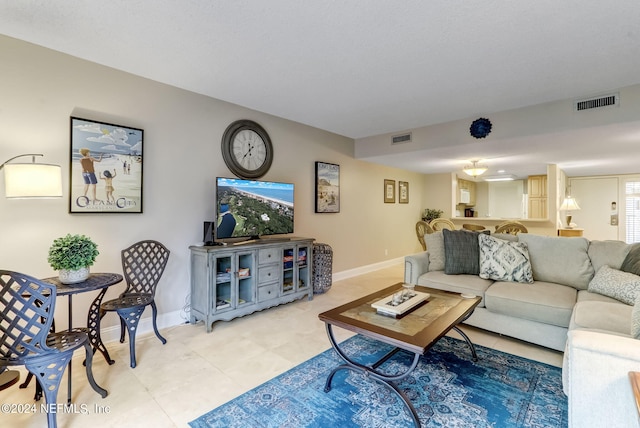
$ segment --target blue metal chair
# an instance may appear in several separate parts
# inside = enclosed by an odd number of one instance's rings
[[[86,354],[86,371],[89,382],[93,389],[104,398],[108,393],[95,382],[92,371],[92,361],[93,353],[86,333],[76,330],[57,333],[49,333],[53,321],[56,298],[56,289],[54,285],[46,283],[27,275],[10,271],[0,270],[0,367],[23,365],[36,377],[43,390],[47,404],[57,403],[57,394],[64,372],[76,349],[84,346]],[[53,412],[48,412],[47,417],[49,428],[57,427],[55,408]]]
[[[125,329],[129,332],[130,364],[132,368],[136,368],[135,343],[135,338],[139,321],[142,314],[147,306],[151,306],[153,327],[155,333],[162,343],[166,344],[166,339],[160,335],[157,326],[157,308],[154,300],[156,289],[168,261],[170,251],[162,244],[153,240],[144,240],[136,243],[121,251],[123,273],[127,286],[125,290],[118,298],[101,303],[101,319],[108,311],[116,311],[120,317],[121,327],[120,343],[124,343]]]

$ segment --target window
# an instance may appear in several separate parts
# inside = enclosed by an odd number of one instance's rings
[[[627,181],[625,184],[625,190],[626,232],[625,242],[629,243],[640,242],[640,181]]]

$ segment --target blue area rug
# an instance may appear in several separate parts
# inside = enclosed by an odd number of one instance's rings
[[[415,371],[398,384],[417,410],[422,427],[567,427],[567,401],[562,391],[561,369],[476,345],[479,361],[474,363],[468,346],[461,340],[444,337],[422,358]],[[231,427],[323,427],[409,427],[414,426],[407,409],[390,388],[351,370],[339,370],[333,379],[331,392],[323,392],[325,380],[332,369],[343,362],[334,351],[330,349],[200,417],[189,424],[192,428]],[[368,355],[358,361],[371,364],[392,348],[361,336],[354,336],[341,345],[347,355]],[[388,373],[399,373],[412,360],[412,355],[401,352],[381,367]]]

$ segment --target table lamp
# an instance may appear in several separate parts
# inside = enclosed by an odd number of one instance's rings
[[[563,201],[559,209],[561,211],[566,211],[566,228],[571,228],[571,222],[572,218],[571,211],[574,210],[580,210],[579,206],[573,197],[567,196]]]

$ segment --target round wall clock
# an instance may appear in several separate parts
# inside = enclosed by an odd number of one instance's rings
[[[239,177],[247,179],[256,179],[261,177],[267,173],[273,161],[273,147],[269,136],[265,130],[258,124],[250,120],[239,120],[229,125],[225,131],[222,138],[221,146],[223,158],[230,171]]]

